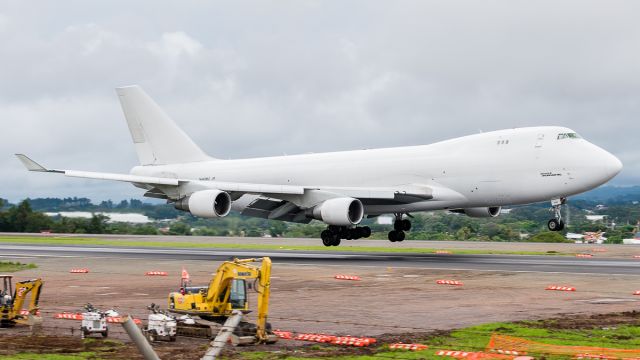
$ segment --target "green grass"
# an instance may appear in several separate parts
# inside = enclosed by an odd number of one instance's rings
[[[25,264],[18,262],[14,262],[0,261],[0,273],[10,272],[14,272],[27,269],[32,269],[37,267],[34,263]]]
[[[439,250],[447,250],[454,254],[490,254],[513,255],[569,255],[551,251],[547,252],[539,251],[513,251],[473,249],[451,249],[417,248],[374,247],[356,246],[342,246],[336,247],[314,246],[296,246],[282,245],[223,243],[219,244],[209,243],[160,241],[143,241],[76,237],[69,238],[55,237],[32,237],[0,236],[0,243],[33,244],[72,245],[86,245],[132,247],[152,247],[221,249],[258,250],[289,250],[335,252],[361,252],[384,253],[416,253],[425,254],[434,253]],[[282,240],[286,244],[286,239]]]
[[[289,360],[316,359],[357,360],[404,359],[444,359],[434,353],[439,350],[484,351],[492,334],[496,333],[518,337],[540,343],[561,345],[598,347],[622,349],[640,349],[640,326],[621,325],[606,328],[596,327],[592,329],[551,329],[547,324],[540,321],[532,321],[528,322],[506,323],[493,323],[461,329],[439,335],[420,338],[419,334],[412,342],[430,345],[428,350],[413,352],[402,350],[389,350],[386,345],[379,346],[372,355],[342,355],[313,357],[313,351],[307,351],[304,357],[290,356],[285,356],[281,353],[259,352],[249,352],[240,354],[243,360],[251,360],[264,359],[268,360],[283,359]],[[544,355],[548,359],[570,359],[572,356]],[[330,353],[330,347],[323,348]]]
[[[73,360],[94,359],[98,358],[95,352],[83,352],[82,353],[70,354],[52,354],[30,353],[21,353],[13,355],[5,355],[2,359],[9,360]]]

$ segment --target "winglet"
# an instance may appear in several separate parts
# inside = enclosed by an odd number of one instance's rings
[[[44,172],[48,172],[49,170],[37,163],[25,155],[23,154],[15,154],[16,156],[23,164],[29,171]]]

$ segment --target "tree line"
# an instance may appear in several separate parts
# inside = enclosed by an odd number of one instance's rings
[[[287,223],[280,221],[246,217],[236,214],[218,219],[205,219],[196,217],[184,212],[177,212],[169,204],[146,204],[137,200],[125,201],[115,204],[106,201],[96,206],[84,199],[71,198],[67,199],[43,199],[25,200],[14,206],[0,199],[0,232],[34,232],[49,231],[57,233],[118,234],[141,234],[148,235],[161,234],[217,236],[280,237],[307,237],[316,238],[326,225],[315,220],[308,224]],[[454,214],[443,211],[413,214],[411,231],[406,234],[408,239],[487,241],[565,241],[564,236],[546,231],[546,222],[552,215],[545,203],[516,207],[496,218],[471,218],[461,214]],[[606,231],[609,242],[618,243],[624,238],[632,236],[636,222],[640,219],[640,207],[636,204],[611,205],[608,209],[594,210],[594,204],[583,201],[572,202],[566,217],[569,221],[567,231],[579,233],[587,231]],[[88,211],[88,207],[94,207],[98,211],[107,211],[106,207],[111,205],[111,211],[138,209],[142,214],[149,210],[156,214],[173,214],[172,220],[145,224],[111,223],[106,216],[94,214],[89,218],[50,217],[35,209],[34,203],[51,211],[69,210],[73,207],[82,207],[78,210]],[[372,227],[372,239],[384,239],[391,226],[378,224],[376,219],[365,219],[363,224]],[[589,222],[584,216],[589,213],[609,215],[604,221]],[[55,204],[61,205],[63,209],[57,208]]]

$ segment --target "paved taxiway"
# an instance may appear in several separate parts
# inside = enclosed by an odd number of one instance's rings
[[[75,246],[27,245],[2,244],[0,248],[0,258],[33,257],[105,257],[131,259],[163,260],[167,259],[180,260],[224,260],[234,257],[255,257],[270,256],[274,262],[280,263],[314,265],[382,267],[399,267],[429,269],[491,271],[557,273],[625,275],[640,275],[640,260],[584,258],[577,258],[566,256],[479,255],[405,254],[389,253],[301,251],[285,250],[231,250],[134,247]]]

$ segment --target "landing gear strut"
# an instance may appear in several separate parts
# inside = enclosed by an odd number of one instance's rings
[[[551,231],[560,231],[564,229],[565,225],[564,221],[562,219],[562,205],[566,203],[566,198],[562,198],[558,199],[554,199],[551,201],[552,207],[551,209],[554,213],[554,218],[548,221],[548,229]]]
[[[321,236],[322,241],[325,246],[338,246],[342,239],[350,240],[354,240],[362,238],[368,238],[371,234],[371,230],[368,226],[351,228],[344,226],[338,226],[330,225],[326,230],[322,231]]]
[[[410,220],[406,219],[402,219],[403,215],[402,213],[395,214],[396,218],[394,225],[394,230],[390,231],[388,235],[388,239],[392,242],[402,242],[405,238],[405,231],[409,231],[411,228],[411,224]]]

